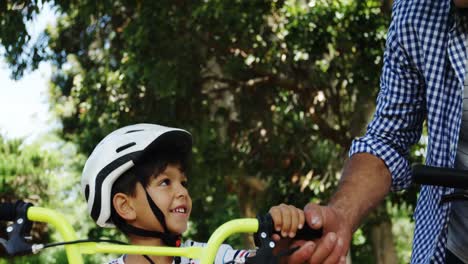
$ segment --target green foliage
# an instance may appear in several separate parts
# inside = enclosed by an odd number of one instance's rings
[[[353,262],[358,263],[376,263],[375,258],[373,255],[373,249],[370,242],[368,238],[364,233],[362,229],[359,229],[354,233],[352,242],[353,248],[351,252]]]
[[[96,226],[87,215],[86,205],[80,195],[79,172],[84,161],[83,155],[77,154],[75,146],[50,136],[40,138],[37,142],[26,144],[20,139],[5,139],[0,136],[0,178],[1,182],[0,189],[0,202],[14,201],[21,199],[32,203],[37,206],[47,207],[62,213],[77,232],[78,237],[83,238],[89,237],[94,238],[101,238],[107,235],[106,233],[100,234],[92,234]],[[46,250],[39,255],[5,259],[0,258],[0,263],[66,263],[66,256],[63,246]],[[34,243],[45,243],[63,241],[62,237],[53,228],[43,224],[34,224],[32,234]],[[112,256],[85,256],[85,263],[103,263]],[[6,237],[5,228],[5,223],[0,223],[1,237]],[[123,240],[122,236],[117,236],[115,230],[108,235]]]
[[[414,230],[414,223],[412,213],[414,210],[414,203],[405,202],[398,204],[393,204],[388,202],[387,205],[388,210],[392,218],[392,223],[393,225],[392,230],[394,235],[396,247],[398,254],[398,260],[400,264],[410,263],[412,243]]]
[[[0,194],[2,192],[1,201],[11,201],[17,199],[28,199],[40,203],[47,203],[47,200],[41,200],[42,197],[49,197],[53,195],[53,190],[57,189],[54,177],[54,172],[60,166],[59,158],[56,154],[40,149],[34,146],[28,146],[23,144],[22,140],[18,139],[11,140],[7,140],[0,136]]]
[[[58,188],[58,184],[55,173],[59,170],[61,163],[58,155],[54,152],[41,149],[37,146],[24,144],[23,140],[19,139],[14,139],[8,140],[0,136],[0,202],[14,202],[17,200],[24,200],[40,206],[49,206],[58,202],[54,197],[54,193]],[[41,243],[49,240],[49,234],[46,226],[42,224],[34,225],[32,232],[33,241]],[[22,258],[9,261],[8,263],[38,263],[39,257]],[[0,237],[7,237],[5,230],[6,223],[2,222],[0,225]]]

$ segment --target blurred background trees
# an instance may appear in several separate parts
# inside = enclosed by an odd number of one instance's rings
[[[271,1],[149,1],[33,0],[29,1],[1,1],[0,6],[0,41],[4,48],[3,55],[10,65],[13,78],[21,78],[25,71],[34,70],[41,61],[51,61],[55,67],[50,87],[50,107],[63,126],[58,133],[63,141],[75,144],[77,153],[83,157],[89,154],[96,143],[109,132],[123,125],[140,122],[156,123],[185,128],[193,134],[195,144],[190,184],[194,205],[191,228],[187,236],[197,240],[206,240],[214,229],[227,220],[239,217],[252,217],[281,202],[304,206],[308,201],[325,202],[335,188],[352,139],[363,134],[366,125],[373,112],[392,1],[370,0],[363,1],[301,0]],[[417,190],[411,190],[388,198],[355,235],[351,252],[353,261],[357,263],[408,263],[411,243],[411,218]],[[44,3],[53,4],[58,16],[57,25],[48,29],[32,44],[24,24],[35,17]],[[69,191],[75,193],[76,201],[83,202],[79,192],[79,173],[84,160],[80,158],[71,166]],[[107,230],[95,229],[88,223],[90,236],[114,236]],[[251,246],[249,239],[234,238],[231,242],[240,247]],[[413,160],[422,161],[422,146],[415,146]],[[39,197],[48,197],[48,193],[32,192]],[[15,188],[7,184],[0,186],[3,199],[3,188]]]
[[[54,207],[59,200],[54,199],[55,193],[59,188],[58,179],[60,163],[60,159],[54,152],[43,150],[38,145],[24,145],[23,140],[19,139],[7,140],[0,136],[0,202],[14,202],[20,198],[31,203]],[[43,224],[36,224],[32,231],[32,236],[35,241],[44,242],[50,239],[47,226]],[[0,237],[5,238],[7,237],[6,229],[7,223],[0,221]],[[25,263],[27,259],[22,258],[15,260],[15,263]],[[0,263],[3,263],[0,259]]]

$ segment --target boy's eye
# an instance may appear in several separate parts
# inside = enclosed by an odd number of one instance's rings
[[[181,182],[182,186],[187,187],[188,185],[188,181],[186,180]]]
[[[170,179],[165,179],[161,181],[160,184],[162,186],[166,186],[170,185],[170,181],[171,183]]]

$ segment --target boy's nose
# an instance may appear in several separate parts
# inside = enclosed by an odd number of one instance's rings
[[[188,191],[186,187],[181,184],[179,184],[177,190],[177,196],[188,196]]]

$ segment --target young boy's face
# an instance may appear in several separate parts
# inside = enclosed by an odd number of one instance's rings
[[[162,173],[151,178],[149,183],[146,188],[149,194],[155,203],[164,214],[167,227],[171,232],[182,234],[186,229],[192,206],[192,201],[187,188],[187,177],[182,173],[177,165],[168,165]],[[150,209],[146,200],[146,195],[142,185],[138,183],[135,198],[135,206],[137,218],[134,225],[139,226],[145,229],[152,230],[163,231],[163,228],[159,221],[155,221],[155,217]]]

